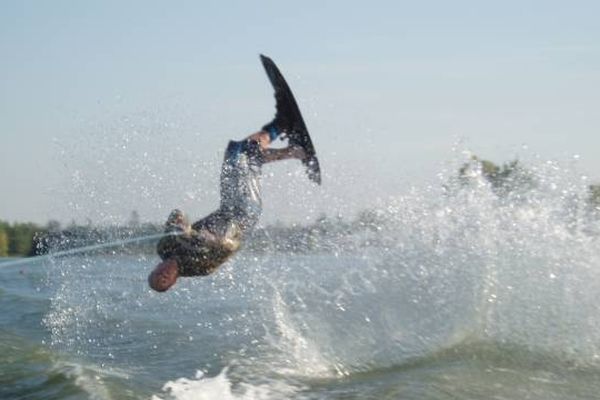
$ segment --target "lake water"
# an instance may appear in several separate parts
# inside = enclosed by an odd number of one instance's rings
[[[14,265],[7,259],[0,272],[0,399],[541,399],[600,399],[600,309],[596,301],[600,292],[600,245],[589,217],[575,198],[551,182],[527,197],[499,198],[483,185],[445,198],[425,191],[398,198],[381,209],[382,225],[340,240],[336,250],[298,254],[275,252],[261,255],[243,251],[211,277],[182,279],[170,292],[159,294],[148,290],[146,276],[158,259],[152,255],[76,255],[46,259]]]

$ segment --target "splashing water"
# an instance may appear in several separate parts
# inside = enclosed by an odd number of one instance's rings
[[[529,167],[536,185],[499,195],[475,166],[467,182],[453,182],[450,173],[440,176],[441,183],[414,189],[380,204],[369,227],[338,236],[331,252],[255,254],[246,250],[216,274],[207,278],[183,280],[165,296],[150,292],[144,282],[152,258],[142,255],[135,257],[84,256],[56,259],[49,267],[49,284],[54,290],[45,323],[52,334],[52,348],[93,361],[107,369],[127,369],[146,394],[159,398],[204,399],[210,393],[219,398],[339,398],[345,394],[350,398],[393,398],[400,388],[416,398],[435,397],[434,388],[466,398],[513,396],[528,389],[534,398],[558,398],[578,387],[582,398],[594,391],[600,369],[600,316],[595,298],[600,288],[598,221],[586,205],[587,181],[556,163],[542,162]],[[588,371],[590,379],[569,374],[565,371]],[[452,384],[471,388],[467,396]],[[198,369],[204,371],[195,378],[185,378]],[[487,376],[476,375],[487,370],[495,372]]]

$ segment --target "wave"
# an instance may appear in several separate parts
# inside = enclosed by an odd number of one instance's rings
[[[426,186],[389,200],[373,213],[377,216],[375,230],[357,233],[351,240],[343,236],[332,257],[311,255],[278,262],[276,258],[266,260],[259,274],[271,288],[269,305],[262,312],[270,354],[281,353],[282,362],[270,358],[268,362],[281,365],[280,370],[307,376],[346,375],[399,365],[453,348],[466,341],[523,349],[530,354],[546,354],[551,359],[583,368],[600,366],[600,316],[595,298],[600,288],[600,262],[599,219],[589,212],[587,180],[551,161],[530,168],[537,185],[500,196],[475,167],[468,183]]]
[[[561,368],[600,369],[600,319],[596,299],[600,288],[598,222],[586,210],[587,180],[555,163],[542,162],[530,168],[537,185],[500,195],[475,167],[467,183],[453,183],[450,174],[442,175],[439,182],[384,201],[373,213],[372,229],[341,237],[331,251],[298,255],[242,253],[211,278],[182,280],[169,295],[156,295],[146,288],[145,275],[153,260],[142,255],[138,258],[82,257],[56,260],[49,284],[55,288],[50,311],[45,319],[55,348],[74,352],[111,365],[139,368],[138,374],[166,384],[156,398],[202,398],[211,392],[223,398],[282,398],[281,393],[300,393],[307,384],[319,385],[320,380],[356,379],[367,374],[459,360],[484,360],[497,365],[535,365],[548,362]],[[193,379],[175,379],[199,368],[204,373]]]
[[[107,383],[107,372],[89,365],[69,361],[49,351],[41,344],[24,339],[23,337],[0,331],[0,377],[0,398],[42,398],[47,399],[84,398],[105,400],[127,398],[119,395],[122,391],[117,383]],[[123,374],[117,375],[119,378],[123,378]]]
[[[258,384],[245,383],[238,385],[234,385],[228,375],[228,368],[226,367],[220,373],[213,377],[208,377],[201,371],[197,371],[195,378],[190,379],[182,377],[165,383],[162,388],[162,393],[153,395],[151,400],[212,400],[216,399],[229,400],[257,400],[288,399],[298,393],[299,388],[283,381]]]

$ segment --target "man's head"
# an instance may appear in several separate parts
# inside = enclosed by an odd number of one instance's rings
[[[178,264],[174,258],[170,258],[158,264],[150,274],[148,278],[149,286],[156,291],[163,292],[169,289],[173,285],[174,285],[179,275]]]

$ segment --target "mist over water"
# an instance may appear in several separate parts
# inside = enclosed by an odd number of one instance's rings
[[[80,224],[91,223],[97,225],[121,224],[128,222],[132,211],[137,211],[142,222],[162,223],[172,209],[176,207],[185,211],[194,221],[216,209],[219,204],[219,181],[223,152],[229,140],[240,140],[253,133],[272,117],[272,109],[265,110],[264,121],[255,117],[245,124],[235,124],[223,120],[229,117],[217,113],[200,124],[197,118],[207,116],[208,110],[197,111],[192,117],[184,109],[168,109],[117,117],[100,122],[91,122],[83,129],[84,133],[65,141],[56,139],[57,154],[64,166],[64,182],[53,190],[53,198],[58,199],[54,213],[61,222],[69,223],[73,220]],[[383,190],[379,178],[360,161],[345,160],[338,152],[320,153],[325,182],[319,188],[308,181],[304,169],[296,159],[265,165],[263,171],[264,223],[311,223],[322,214],[350,216],[391,190]],[[285,141],[276,141],[274,145],[279,148],[285,145]]]
[[[532,157],[524,162],[531,183],[500,194],[483,176],[478,164],[473,162],[464,180],[457,179],[457,171],[470,156],[461,152],[433,182],[378,203],[365,227],[334,238],[333,251],[312,250],[303,254],[242,252],[212,277],[180,280],[174,290],[162,295],[148,290],[145,277],[158,258],[153,255],[123,256],[91,255],[55,259],[46,266],[49,304],[42,321],[49,333],[48,350],[79,366],[81,376],[92,379],[96,386],[86,391],[96,398],[258,399],[305,398],[493,398],[594,398],[600,379],[600,317],[595,297],[600,287],[597,213],[588,205],[588,181],[574,166]]]

